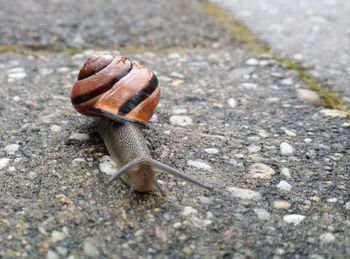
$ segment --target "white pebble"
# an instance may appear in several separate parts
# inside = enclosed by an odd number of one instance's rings
[[[70,68],[68,67],[60,67],[62,68],[58,68],[57,71],[59,73],[65,73],[70,71]]]
[[[15,152],[19,149],[19,145],[17,144],[10,144],[4,147],[6,148],[4,148],[5,152],[6,152],[11,155],[15,154]]]
[[[54,251],[50,250],[49,249],[46,255],[46,259],[59,259],[60,258]]]
[[[292,205],[288,202],[283,200],[275,200],[273,203],[273,207],[277,209],[289,209],[291,206]]]
[[[304,215],[296,214],[288,214],[290,215],[285,215],[283,218],[284,221],[289,224],[294,224],[294,226],[295,226],[301,223],[305,218],[305,216]]]
[[[62,128],[58,125],[52,125],[50,128],[51,131],[56,132],[60,132]]]
[[[172,110],[173,114],[178,114],[176,115],[181,114],[186,114],[188,112],[187,109],[183,108],[173,108]]]
[[[284,133],[289,136],[294,137],[298,135],[294,132],[288,129],[284,128],[283,129]]]
[[[246,83],[242,83],[242,86],[247,89],[256,89],[257,88],[257,84],[248,82],[244,82]]]
[[[342,125],[342,128],[350,128],[350,123],[346,122],[345,121]]]
[[[346,202],[345,204],[345,208],[346,210],[350,210],[350,202]]]
[[[297,91],[297,95],[300,100],[310,103],[315,106],[317,107],[321,105],[322,103],[319,95],[313,91],[312,90],[304,89],[298,89]]]
[[[293,80],[291,78],[288,78],[281,80],[281,84],[286,85],[292,85],[293,84]]]
[[[327,243],[325,244],[331,243],[335,241],[335,237],[332,233],[328,232],[325,233],[320,236],[320,239],[321,243]]]
[[[282,167],[281,174],[287,178],[291,178],[290,170],[287,168],[283,168]]]
[[[237,101],[233,98],[231,98],[227,100],[228,105],[232,108],[235,108],[237,105]]]
[[[20,67],[16,67],[16,68],[9,69],[8,71],[8,75],[9,79],[15,80],[18,79],[22,79],[26,77],[27,75],[24,69],[25,68]]]
[[[192,124],[192,120],[191,117],[182,115],[175,115],[170,117],[170,122],[172,125],[184,127],[188,126]]]
[[[88,134],[80,133],[72,133],[69,138],[69,139],[74,140],[85,141],[90,139],[90,136]]]
[[[86,162],[87,161],[83,158],[76,158],[72,160],[72,166],[75,167],[76,167]]]
[[[13,99],[14,102],[16,102],[20,101],[20,97],[18,96],[14,96]]]
[[[232,197],[238,198],[244,200],[260,200],[262,197],[260,193],[249,189],[245,189],[234,187],[227,187],[226,189],[234,196]]]
[[[306,138],[305,137],[304,142],[308,144],[312,142],[312,139],[308,138]]]
[[[337,203],[338,202],[338,198],[334,197],[333,198],[329,198],[328,197],[327,202],[332,203]]]
[[[246,63],[248,65],[255,66],[259,65],[259,60],[258,60],[254,58],[251,58],[247,60]]]
[[[60,246],[58,246],[55,248],[58,253],[59,254],[63,256],[66,256],[68,253],[68,249],[66,247]],[[68,259],[70,258],[65,257]]]
[[[8,164],[10,160],[11,159],[5,158],[0,158],[0,170],[6,167]]]
[[[88,240],[84,242],[84,247],[83,245],[84,253],[88,256],[93,257],[97,258],[100,254],[99,250],[96,247],[96,246],[89,241]]]
[[[200,169],[205,170],[211,170],[212,167],[206,163],[201,161],[188,160],[187,165]]]
[[[200,196],[198,197],[200,202],[204,204],[209,204],[210,203],[210,199],[208,197],[202,196]]]
[[[51,235],[51,240],[52,242],[56,242],[64,240],[66,238],[66,234],[62,232],[54,230]]]
[[[262,163],[256,163],[252,164],[249,170],[249,172],[252,178],[263,179],[271,179],[272,176],[276,174],[275,170],[268,166]]]
[[[293,154],[294,150],[292,146],[286,142],[282,142],[280,145],[280,149],[281,155],[288,156]]]
[[[215,148],[208,148],[204,149],[205,152],[209,154],[218,154],[219,152],[219,150]]]
[[[257,216],[259,220],[266,220],[270,219],[270,214],[266,209],[260,208],[254,208],[254,212]]]
[[[261,149],[261,147],[256,145],[249,145],[251,146],[247,146],[249,147],[247,148],[250,153],[255,153],[260,151]]]
[[[188,216],[192,214],[197,214],[197,210],[190,206],[185,206],[181,214],[183,216]]]
[[[282,181],[279,182],[276,187],[280,190],[282,191],[289,192],[292,190],[292,185],[291,185],[287,182],[282,180]]]
[[[260,137],[265,138],[269,137],[269,133],[266,131],[262,129],[261,130],[260,129],[258,133]]]
[[[347,113],[344,111],[342,111],[334,109],[322,109],[320,112],[325,116],[326,116],[334,118],[345,118],[347,117]]]
[[[99,167],[100,171],[108,175],[111,175],[119,171],[117,165],[110,156],[103,156],[100,160]]]

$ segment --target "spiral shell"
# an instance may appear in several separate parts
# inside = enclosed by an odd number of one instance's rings
[[[111,55],[101,55],[95,54],[88,57],[80,71],[78,77],[78,81],[74,84],[71,95],[71,101],[76,110],[85,115],[90,116],[99,116],[106,117],[121,122],[129,121],[134,122],[147,123],[154,113],[160,97],[160,90],[157,77],[149,68],[134,64],[127,57],[115,57]]]

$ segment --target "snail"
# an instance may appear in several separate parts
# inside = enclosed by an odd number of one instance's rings
[[[71,101],[75,109],[82,114],[95,117],[97,129],[104,142],[109,153],[120,169],[108,179],[107,184],[118,177],[130,186],[129,196],[135,191],[140,192],[148,192],[157,189],[165,196],[165,192],[157,182],[156,175],[157,170],[167,173],[209,190],[211,187],[185,174],[178,170],[152,158],[146,142],[141,131],[142,125],[146,125],[154,113],[160,98],[160,89],[156,75],[148,68],[131,62],[128,58],[110,55],[94,54],[89,56],[78,74],[78,79],[72,88]]]

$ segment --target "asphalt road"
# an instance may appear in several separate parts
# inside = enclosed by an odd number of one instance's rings
[[[244,23],[263,40],[269,44],[275,52],[281,54],[298,61],[305,65],[313,75],[341,93],[346,100],[350,101],[350,1],[336,0],[257,0],[250,1],[237,0],[211,0],[228,10],[238,19]]]
[[[350,125],[346,113],[314,105],[315,95],[310,95],[304,82],[271,57],[257,57],[250,53],[209,16],[201,11],[202,1],[173,0],[129,1],[0,1],[1,8],[0,69],[0,258],[7,258],[229,258],[345,258],[350,256],[350,175]],[[79,115],[70,103],[70,93],[80,68],[88,55],[99,50],[128,57],[153,69],[158,76],[162,91],[161,100],[154,119],[147,129],[143,130],[153,157],[213,186],[216,191],[208,192],[161,173],[157,177],[168,195],[164,198],[158,193],[128,195],[128,188],[118,180],[107,186],[102,181],[114,170],[103,141],[98,135],[93,119]]]

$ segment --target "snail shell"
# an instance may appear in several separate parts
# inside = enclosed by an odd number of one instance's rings
[[[160,95],[160,89],[157,78],[151,70],[145,67],[134,64],[126,57],[117,57],[110,55],[101,55],[95,54],[88,57],[80,71],[78,76],[78,80],[73,87],[71,95],[71,100],[75,109],[81,113],[88,116],[97,116],[106,117],[113,120],[121,122],[129,121],[132,122],[147,123],[154,113],[159,101]]]

